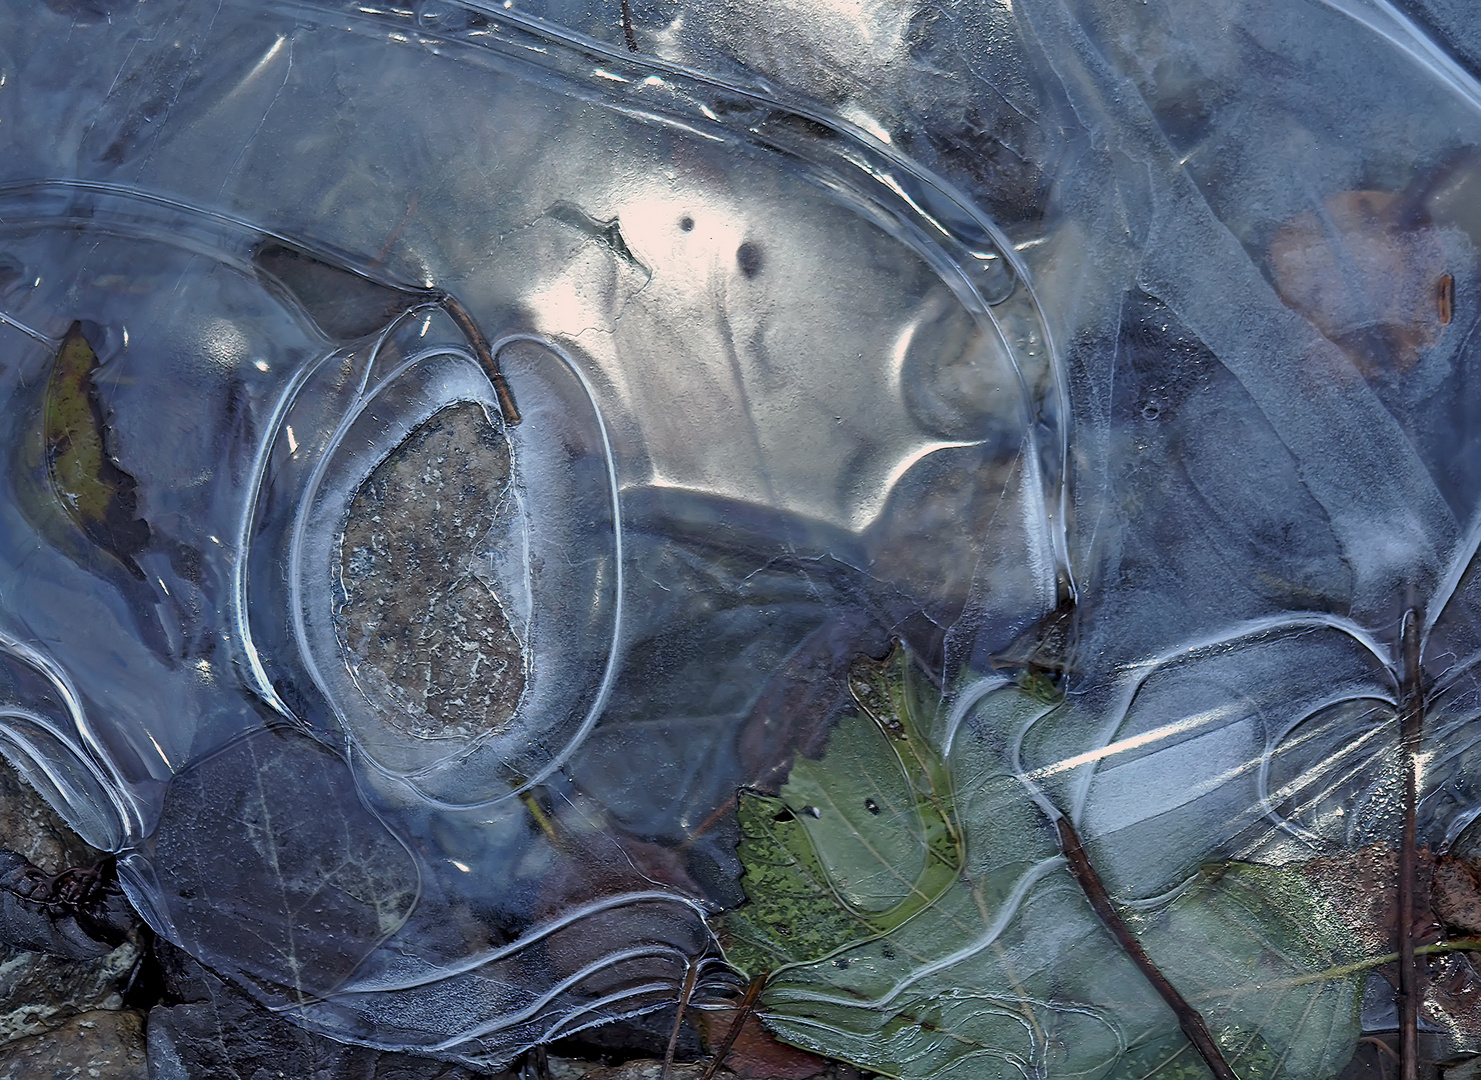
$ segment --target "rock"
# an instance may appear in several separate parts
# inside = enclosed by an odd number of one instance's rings
[[[609,1066],[598,1065],[586,1061],[552,1057],[548,1060],[547,1073],[550,1080],[661,1080],[664,1064],[659,1059],[636,1059]],[[822,1063],[816,1071],[816,1080],[874,1080],[872,1074],[864,1074],[842,1062],[813,1059]],[[707,1069],[706,1061],[685,1064],[675,1063],[669,1072],[670,1080],[701,1080]],[[775,1074],[763,1071],[752,1073],[737,1073],[723,1067],[717,1073],[717,1080],[734,1080],[750,1075],[760,1080],[777,1080],[792,1074],[785,1071]]]
[[[148,1080],[142,1020],[138,1012],[126,1011],[91,1011],[74,1016],[46,1034],[15,1040],[0,1048],[0,1080],[34,1080],[43,1076],[49,1080]]]
[[[122,990],[140,955],[140,945],[132,939],[94,959],[72,960],[27,950],[18,943],[0,940],[0,1048],[18,1039],[28,1039],[60,1027],[79,1014],[122,1007]],[[5,763],[0,760],[0,848],[14,851],[53,875],[71,866],[92,866],[105,856],[72,833],[44,800]],[[50,1075],[37,1070],[28,1076]]]
[[[31,862],[53,873],[73,866],[92,865],[105,855],[89,846],[70,830],[50,806],[4,759],[0,759],[0,847],[19,853]]]
[[[589,1067],[581,1075],[583,1080],[662,1080],[662,1060],[638,1059],[609,1067]],[[699,1080],[705,1072],[705,1064],[674,1064],[670,1071],[670,1080]]]
[[[166,942],[156,943],[167,997],[184,1003],[157,1006],[148,1013],[148,1061],[151,1080],[215,1080],[218,1076],[251,1080],[473,1080],[476,1074],[454,1064],[339,1042],[305,1030],[273,1014]]]
[[[129,942],[101,958],[88,961],[73,961],[45,954],[9,949],[0,954],[0,1028],[0,1047],[14,1040],[35,1036],[58,1027],[77,1014],[97,1010],[115,1010],[122,1007],[122,989],[139,955],[138,945]]]
[[[74,960],[99,959],[127,941],[138,920],[118,888],[111,859],[98,867],[73,868],[55,877],[34,866],[18,852],[0,849],[0,941],[17,948],[42,952]]]

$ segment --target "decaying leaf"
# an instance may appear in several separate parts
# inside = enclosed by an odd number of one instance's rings
[[[1421,351],[1432,344],[1453,315],[1453,277],[1448,288],[1441,288],[1446,266],[1446,251],[1434,228],[1415,228],[1404,219],[1408,208],[1399,194],[1377,191],[1354,191],[1336,194],[1327,199],[1324,215],[1310,213],[1284,227],[1272,242],[1271,257],[1277,289],[1286,303],[1312,320],[1322,333],[1345,351],[1362,373],[1370,378],[1387,366],[1403,374],[1413,368]]]
[[[830,1064],[826,1059],[783,1043],[766,1030],[752,1011],[743,1018],[742,1025],[724,1059],[724,1067],[740,1078],[766,1078],[770,1080],[804,1080],[827,1070]],[[708,1046],[715,1049],[728,1035],[738,1010],[728,1009],[717,1011],[707,1011],[700,1014]]]
[[[143,577],[133,559],[150,541],[150,526],[139,518],[135,479],[120,468],[110,452],[105,414],[94,379],[100,363],[81,322],[74,322],[64,337],[47,389],[44,419],[45,452],[48,476],[55,494],[74,523],[95,543],[112,554],[137,577]]]
[[[841,723],[821,761],[799,761],[779,801],[748,800],[742,856],[753,902],[725,920],[737,963],[791,963],[774,973],[759,1010],[766,1024],[790,1042],[896,1076],[1102,1076],[1159,1080],[1208,1075],[1170,1012],[1111,940],[1067,870],[1050,826],[1003,750],[1045,704],[1005,681],[979,704],[941,767],[898,754],[893,767],[906,773],[893,787],[870,779],[891,774],[866,756],[869,730],[858,716]],[[1122,908],[1124,918],[1159,969],[1203,1015],[1228,1062],[1240,1077],[1318,1080],[1335,1074],[1350,1057],[1357,1037],[1359,989],[1376,959],[1349,929],[1340,905],[1300,869],[1229,863],[1206,867],[1169,894]],[[926,825],[939,805],[960,819],[966,849],[942,890],[917,890],[915,868],[930,863]],[[893,727],[919,731],[917,705],[894,713]],[[900,709],[903,670],[898,664],[890,672],[888,700]],[[880,805],[881,814],[846,812],[866,798]],[[950,788],[934,788],[949,771]]]
[[[178,828],[162,831],[147,848],[148,874],[166,890],[168,918],[180,928],[189,952],[219,966],[243,971],[264,994],[293,1003],[328,994],[350,975],[378,944],[397,930],[415,906],[420,882],[409,852],[356,798],[350,773],[341,760],[306,735],[286,728],[260,730],[175,776],[162,805],[161,821],[180,823]]]
[[[745,972],[764,973],[787,964],[810,962],[857,941],[889,932],[930,904],[953,881],[961,866],[960,837],[952,816],[945,769],[925,738],[907,656],[899,649],[883,665],[861,660],[850,679],[856,707],[836,728],[821,762],[799,757],[779,797],[743,793],[739,808],[742,836],[739,853],[747,872],[743,882],[750,903],[724,919],[728,958]]]

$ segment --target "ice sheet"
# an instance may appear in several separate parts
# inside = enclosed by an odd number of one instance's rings
[[[962,881],[904,931],[910,963],[802,964],[763,998],[763,1013],[788,1037],[891,1075],[1126,1075],[1170,1021],[1113,951],[1059,859],[1055,820],[1072,821],[1115,900],[1145,914],[1147,933],[1210,933],[1258,874],[1398,849],[1405,761],[1396,714],[1425,688],[1417,843],[1459,857],[1474,854],[1475,556],[1481,529],[1481,385],[1475,359],[1481,207],[1481,48],[1452,7],[1363,0],[1024,0],[903,7],[861,2],[414,3],[56,2],[0,15],[0,447],[0,745],[89,841],[116,852],[130,897],[156,930],[305,1024],[347,1040],[496,1066],[567,1032],[673,1006],[691,968],[701,1006],[735,995],[714,916],[744,899],[736,793],[780,791],[798,754],[824,762],[858,662],[901,645],[933,697],[924,723],[960,818]],[[931,1002],[983,994],[1026,1021],[979,1054],[919,1045]],[[1434,996],[1423,1014],[1454,1054],[1481,1052],[1481,1026]],[[1293,1022],[1259,1036],[1297,1040],[1312,1080],[1347,1052]],[[996,984],[999,940],[1036,965],[1014,1006]],[[840,880],[875,880],[851,843],[837,846]],[[1225,884],[1189,885],[1202,866],[1242,863]]]

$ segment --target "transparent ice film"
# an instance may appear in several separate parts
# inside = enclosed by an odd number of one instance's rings
[[[1481,469],[1476,333],[1481,286],[1481,36],[1444,0],[968,0],[955,4],[677,0],[426,0],[401,6],[319,0],[47,0],[0,13],[0,749],[86,840],[115,854],[128,898],[154,929],[274,1010],[335,1039],[500,1069],[531,1048],[598,1026],[750,1003],[779,1038],[890,1077],[1329,1078],[1383,1056],[1435,1064],[1480,1059],[1481,807],[1475,782]]]

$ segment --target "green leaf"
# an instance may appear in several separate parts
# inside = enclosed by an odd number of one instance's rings
[[[100,362],[80,322],[74,322],[63,339],[47,388],[44,416],[45,459],[51,488],[70,519],[90,540],[114,556],[137,576],[142,576],[132,558],[146,547],[151,536],[148,524],[137,517],[136,479],[117,466],[109,451],[106,418],[93,380]]]
[[[821,761],[799,761],[779,801],[792,816],[761,822],[755,799],[742,811],[748,837],[739,850],[749,879],[748,925],[765,927],[779,912],[812,932],[806,948],[750,939],[752,971],[778,960],[794,962],[772,975],[759,1010],[768,1026],[789,1042],[898,1078],[1092,1077],[1096,1080],[1171,1080],[1209,1075],[1170,1011],[1102,926],[1062,861],[1050,819],[1011,765],[1016,736],[1051,707],[1009,683],[986,695],[952,739],[947,762],[915,749],[925,709],[907,693],[908,673],[896,666],[889,685],[858,695],[875,711],[891,700],[897,731],[886,742],[899,778],[882,768],[859,716],[841,723]],[[1169,895],[1124,907],[1125,918],[1163,974],[1200,1010],[1241,1080],[1321,1080],[1336,1075],[1350,1058],[1358,1032],[1358,997],[1369,961],[1343,926],[1343,912],[1299,870],[1233,863],[1206,868]],[[958,860],[942,889],[929,838],[940,820],[958,837]],[[892,812],[876,815],[851,812],[867,796]],[[874,731],[894,730],[888,717],[872,725]],[[880,870],[885,859],[902,871],[892,876]]]
[[[1188,1041],[1178,1031],[1126,1050],[1108,1080],[1206,1080],[1211,1073]],[[1238,1058],[1241,1077],[1271,1077],[1279,1075],[1279,1061],[1268,1045],[1257,1035],[1232,1030],[1221,1041],[1221,1048],[1229,1058]]]
[[[1335,1075],[1351,1056],[1358,1029],[1358,998],[1365,973],[1350,966],[1362,953],[1343,926],[1342,914],[1300,870],[1233,863],[1205,869],[1173,902],[1146,913],[1128,913],[1128,922],[1161,970],[1179,988],[1219,1036],[1226,1058],[1242,1078]],[[1207,1075],[1200,1060],[1183,1055]],[[1165,1071],[1148,1075],[1173,1076]]]
[[[745,867],[743,884],[750,902],[722,919],[727,960],[746,974],[769,972],[786,964],[823,958],[844,945],[871,935],[869,926],[838,899],[807,838],[804,827],[781,799],[743,792],[738,809],[742,838],[737,852]]]
[[[955,879],[961,867],[960,834],[952,818],[945,768],[924,735],[908,660],[899,650],[883,664],[861,662],[852,673],[851,685],[857,707],[833,732],[823,760],[798,759],[779,798],[743,792],[738,810],[743,839],[737,852],[747,870],[743,883],[750,902],[724,919],[728,959],[743,971],[754,973],[822,958],[848,944],[888,932],[931,904]]]

